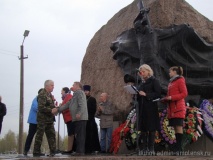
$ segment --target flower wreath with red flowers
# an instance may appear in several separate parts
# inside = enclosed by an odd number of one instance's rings
[[[126,121],[113,131],[112,137],[112,141],[110,147],[110,152],[114,153],[115,155],[119,150],[120,146],[123,140],[124,138],[127,149],[131,150],[136,148],[137,135],[141,134],[140,133],[140,131],[137,131],[136,126],[136,109],[132,109],[128,115]],[[160,143],[161,141],[161,137],[159,134],[159,132],[156,132],[155,135],[155,143]]]
[[[204,100],[203,100],[200,106],[202,113],[205,126],[204,129],[205,127],[205,133],[206,131],[207,136],[213,140],[213,107],[212,103],[208,102],[210,101],[206,99]]]
[[[129,136],[129,132],[132,133],[131,138],[134,134],[134,126],[136,119],[136,112],[135,114],[136,110],[134,108],[133,111],[132,109],[127,117],[126,121],[113,131],[111,144],[110,147],[110,152],[114,153],[115,155],[119,150],[120,146],[124,138],[125,138],[125,143],[126,141],[126,137],[128,133]],[[135,142],[134,141],[132,142],[131,140],[131,144],[128,145],[134,145]]]
[[[183,146],[184,146],[189,143],[191,143],[197,141],[199,137],[203,134],[202,127],[202,123],[203,119],[201,118],[202,114],[198,107],[189,107],[187,106],[186,118],[184,120],[183,129],[184,135],[184,139]]]
[[[184,122],[183,128],[184,130],[184,140],[185,138],[183,145],[184,146],[189,143],[197,141],[198,137],[200,137],[203,132],[201,128],[202,123],[202,119],[201,117],[202,113],[200,112],[198,108],[194,107],[187,107],[186,119],[185,117]],[[161,134],[163,138],[168,144],[172,145],[172,144],[176,143],[176,140],[174,128],[171,126],[169,126],[169,122],[167,116],[167,109],[166,109],[162,112],[160,120],[161,130]]]

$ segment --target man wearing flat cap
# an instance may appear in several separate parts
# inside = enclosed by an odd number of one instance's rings
[[[96,103],[96,99],[90,95],[91,87],[90,85],[84,85],[83,88],[86,95],[87,103],[88,115],[88,119],[86,129],[86,134],[85,151],[86,153],[90,153],[90,154],[94,152],[100,151],[100,145],[98,136],[98,132],[97,125],[95,121],[95,116],[97,104]]]

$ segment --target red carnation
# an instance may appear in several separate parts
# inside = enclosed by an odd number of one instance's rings
[[[188,124],[188,126],[192,127],[194,125],[193,121],[189,121]]]
[[[194,131],[192,130],[194,129],[187,129],[187,133],[189,134]]]
[[[193,117],[194,119],[194,115],[192,114],[188,114],[188,118],[192,119]]]

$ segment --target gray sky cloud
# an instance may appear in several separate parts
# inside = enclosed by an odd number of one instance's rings
[[[107,0],[103,1],[97,0],[47,0],[43,1],[33,0],[20,0],[16,1],[12,0],[2,0],[0,3],[0,16],[1,28],[0,33],[1,37],[0,46],[0,80],[0,95],[2,95],[2,100],[7,106],[8,112],[4,119],[1,137],[10,129],[18,134],[19,122],[19,103],[20,81],[20,62],[18,58],[20,55],[20,46],[23,40],[23,34],[25,30],[30,30],[29,36],[25,38],[24,47],[24,55],[29,57],[24,60],[24,115],[24,131],[28,130],[27,120],[32,100],[36,95],[38,90],[42,87],[45,80],[47,79],[51,79],[55,81],[55,88],[53,93],[59,103],[61,100],[61,88],[65,86],[70,87],[74,81],[80,81],[81,67],[82,60],[89,42],[97,31],[115,14],[121,9],[131,3],[134,0]],[[196,1],[192,0],[188,0],[186,1],[205,16],[211,20],[213,20],[213,10],[209,7],[213,6],[213,1],[211,0]],[[63,120],[61,117],[61,124],[63,124]],[[65,127],[61,127],[63,131]],[[57,129],[57,122],[56,124],[56,131]]]

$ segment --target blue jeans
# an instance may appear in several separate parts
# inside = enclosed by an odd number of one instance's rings
[[[103,152],[108,152],[110,147],[112,136],[112,132],[113,128],[111,127],[109,128],[102,128],[100,129],[101,133],[101,139],[100,144],[102,153]],[[106,142],[106,136],[107,138],[107,145]]]

